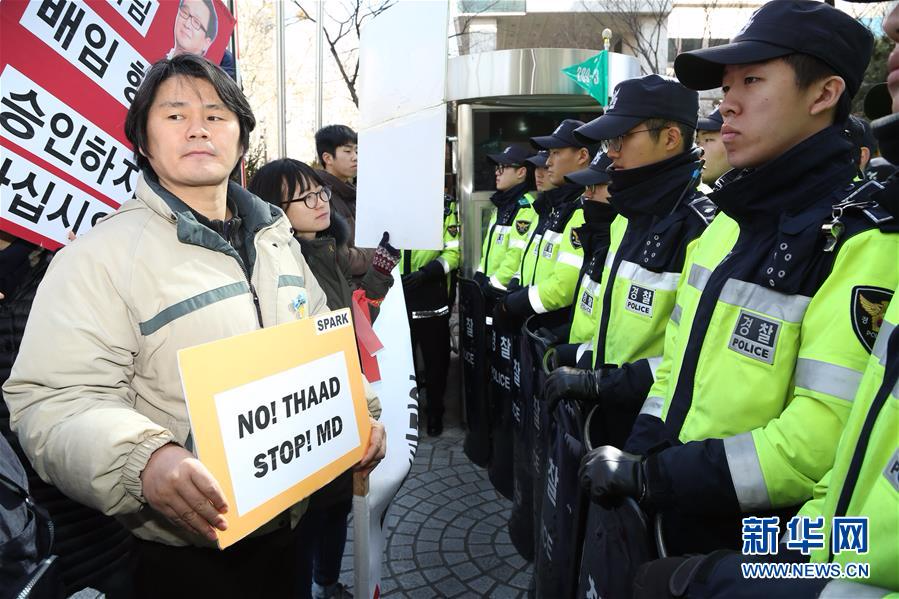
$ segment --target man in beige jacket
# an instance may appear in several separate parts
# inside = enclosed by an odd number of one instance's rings
[[[228,75],[201,57],[182,55],[156,63],[147,74],[128,113],[125,128],[141,170],[134,199],[61,252],[51,264],[36,297],[18,358],[3,391],[10,409],[12,427],[39,475],[73,498],[119,518],[137,537],[135,586],[139,596],[281,597],[290,592],[292,554],[289,530],[305,505],[286,512],[249,537],[222,552],[213,547],[217,530],[226,530],[229,507],[217,481],[195,457],[177,363],[177,350],[286,322],[327,310],[325,296],[302,257],[284,214],[227,179],[245,150],[255,121],[246,99]],[[370,445],[358,468],[367,472],[385,455],[384,427],[374,421]]]

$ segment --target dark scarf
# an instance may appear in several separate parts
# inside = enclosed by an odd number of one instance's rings
[[[526,181],[504,191],[497,190],[490,198],[495,207],[500,210],[505,207],[513,203],[517,203],[517,200],[527,192],[528,183]]]
[[[553,209],[566,202],[578,199],[583,191],[583,186],[571,183],[566,183],[563,185],[540,193],[533,204],[534,209],[542,216],[551,213]]]
[[[695,186],[691,182],[698,177],[702,167],[701,154],[698,148],[656,163],[631,169],[609,169],[610,181],[609,190],[611,204],[617,212],[630,220],[648,216],[663,218],[672,212],[682,197],[692,198]]]
[[[857,171],[851,156],[852,146],[839,127],[831,126],[812,136],[760,168],[728,173],[727,182],[710,197],[729,216],[739,223],[741,232],[761,259],[752,279],[768,288],[784,293],[813,295],[829,270],[834,253],[823,253],[825,238],[820,226],[830,217],[832,205],[840,199],[835,193],[846,189]]]
[[[583,207],[585,223],[577,229],[578,235],[584,248],[585,255],[592,253],[592,248],[606,246],[610,243],[610,225],[618,213],[608,204],[595,201],[583,201]]]
[[[711,198],[726,214],[745,227],[760,229],[770,229],[782,215],[788,218],[798,214],[816,203],[826,200],[827,206],[821,206],[821,211],[830,211],[830,196],[834,190],[842,188],[851,182],[856,171],[851,155],[852,144],[842,133],[842,127],[831,126],[798,144],[777,158],[759,168],[739,171],[734,170],[726,183]]]

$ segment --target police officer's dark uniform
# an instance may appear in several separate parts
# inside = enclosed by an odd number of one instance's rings
[[[430,436],[439,436],[443,429],[444,398],[446,390],[449,365],[450,339],[449,322],[451,309],[449,289],[454,271],[458,268],[460,252],[460,231],[455,200],[447,196],[444,201],[443,246],[441,250],[403,250],[400,265],[413,346],[413,354],[419,391],[427,397],[427,429]]]

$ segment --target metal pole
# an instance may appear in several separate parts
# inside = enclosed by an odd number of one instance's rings
[[[317,1],[317,13],[316,20],[317,24],[316,39],[316,52],[315,56],[316,68],[315,119],[315,130],[316,132],[323,126],[323,64],[324,56],[323,49],[324,27],[323,22],[324,18],[323,5],[323,0]]]
[[[285,47],[284,32],[285,25],[284,21],[283,0],[275,0],[275,18],[276,22],[275,35],[275,51],[276,55],[275,66],[276,72],[277,116],[278,158],[285,158],[287,154],[286,107]]]

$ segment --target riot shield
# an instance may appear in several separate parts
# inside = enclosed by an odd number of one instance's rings
[[[582,513],[581,501],[586,499],[580,491],[578,472],[581,460],[585,452],[583,441],[583,420],[579,403],[562,401],[547,421],[546,438],[544,488],[538,533],[539,540],[535,557],[536,596],[540,598],[547,597],[572,597],[575,591],[577,570],[580,553],[580,528],[583,524],[578,516]]]
[[[487,475],[497,491],[509,500],[513,499],[513,441],[512,406],[514,365],[518,360],[512,358],[517,348],[517,335],[501,331],[491,326],[490,366],[491,452]]]
[[[530,460],[528,464],[530,471],[532,503],[531,508],[532,528],[535,540],[540,537],[542,499],[545,487],[543,477],[545,466],[545,433],[548,421],[544,402],[540,399],[547,374],[544,364],[544,357],[554,340],[542,326],[543,319],[537,315],[528,319],[523,328],[523,332],[526,337],[531,363],[529,395],[522,398],[530,405],[526,444],[530,449]]]
[[[521,556],[528,561],[533,561],[535,536],[534,531],[532,454],[530,440],[533,388],[534,357],[531,350],[529,335],[518,336],[518,369],[514,373],[513,387],[517,386],[517,392],[512,395],[512,412],[513,434],[512,444],[513,454],[513,502],[508,524],[509,535],[514,546]]]
[[[488,386],[487,347],[489,328],[487,322],[487,303],[479,285],[471,279],[459,278],[460,346],[462,358],[463,397],[466,423],[466,432],[463,446],[465,454],[475,464],[486,468],[489,461],[491,448],[490,439],[490,421],[487,391]]]
[[[658,547],[662,546],[662,537],[654,538],[646,516],[634,500],[628,497],[619,505],[613,508],[606,508],[587,500],[585,494],[581,504],[587,509],[586,524],[584,528],[576,598],[601,597],[611,599],[629,599],[633,594],[632,586],[637,569],[646,562],[659,557]],[[585,421],[584,434],[586,450],[606,444],[602,436],[603,424],[594,420],[600,412],[594,409]]]

